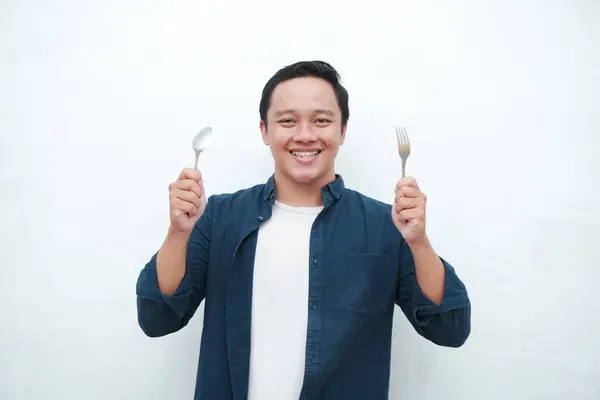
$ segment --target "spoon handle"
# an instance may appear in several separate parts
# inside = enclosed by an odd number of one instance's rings
[[[194,170],[196,170],[197,172],[198,168],[199,156],[201,152],[200,151],[196,151],[195,153],[195,157]]]

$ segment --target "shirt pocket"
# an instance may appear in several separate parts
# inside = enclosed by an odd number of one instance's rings
[[[339,278],[338,299],[339,304],[342,309],[366,316],[375,316],[386,312],[393,304],[396,290],[398,269],[392,265],[390,257],[386,254],[370,253],[362,253],[360,254],[344,254],[341,261]]]

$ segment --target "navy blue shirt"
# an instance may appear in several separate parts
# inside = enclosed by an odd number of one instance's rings
[[[339,174],[334,181],[322,188],[324,208],[313,223],[310,239],[308,320],[304,380],[300,399],[315,400],[388,399],[393,313],[397,304],[419,335],[441,346],[460,347],[470,335],[470,301],[465,287],[450,264],[442,259],[445,269],[445,290],[442,304],[437,305],[423,295],[417,283],[412,253],[391,219],[391,205],[377,201],[345,187]],[[194,400],[242,400],[247,398],[249,374],[253,270],[258,228],[270,218],[276,194],[272,175],[268,182],[235,193],[210,196],[204,213],[195,226],[188,242],[186,273],[177,291],[171,297],[160,293],[157,280],[155,254],[140,273],[136,287],[139,325],[148,337],[158,337],[175,332],[187,325],[201,302],[205,301],[204,322]]]

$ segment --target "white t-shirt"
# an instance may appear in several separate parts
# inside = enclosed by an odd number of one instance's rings
[[[309,267],[309,250],[311,229],[315,219],[323,207],[291,207],[275,201],[272,217],[260,226],[255,258],[252,301],[250,371],[248,400],[297,400],[300,394],[304,376],[308,307]]]

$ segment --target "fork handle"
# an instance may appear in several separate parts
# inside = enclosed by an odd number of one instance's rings
[[[404,158],[400,161],[402,161],[402,178],[405,178],[406,176],[406,160],[407,162],[406,158]]]

